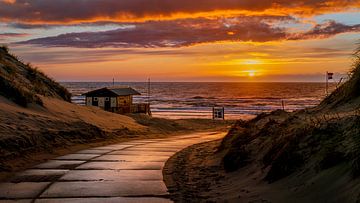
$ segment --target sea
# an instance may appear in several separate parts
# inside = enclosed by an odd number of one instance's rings
[[[145,82],[116,82],[115,84],[103,82],[63,82],[62,85],[69,89],[72,94],[72,102],[79,105],[85,105],[85,98],[82,94],[92,90],[104,87],[119,86],[129,86],[140,92],[141,96],[134,96],[134,103],[145,103],[150,102],[151,106],[152,115],[156,117],[172,119],[191,119],[195,118],[212,119],[212,107],[224,107],[225,111],[225,119],[249,119],[261,113],[275,110],[283,108],[282,102],[286,111],[293,111],[315,106],[325,97],[325,83],[226,83],[172,82],[154,82],[150,83],[150,95],[148,90],[149,84]],[[334,85],[330,85],[330,89],[335,89]]]

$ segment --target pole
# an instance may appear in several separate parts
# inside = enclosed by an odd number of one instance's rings
[[[150,78],[148,78],[148,103],[150,106],[150,82],[151,84]]]
[[[214,121],[215,119],[215,108],[213,106],[212,111],[212,117]]]
[[[113,77],[113,86],[115,86],[115,81]]]
[[[328,96],[328,72],[326,72],[326,96]]]
[[[222,110],[223,112],[223,120],[225,120],[225,108],[223,106]]]
[[[282,110],[285,111],[285,104],[283,99],[282,102]]]

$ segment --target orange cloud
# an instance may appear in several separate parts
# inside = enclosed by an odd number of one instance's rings
[[[12,4],[16,3],[16,0],[1,0],[0,2],[2,2],[6,4]]]
[[[48,1],[50,0],[38,0],[34,1],[30,0],[2,0],[0,3],[0,21],[7,22],[48,23],[80,23],[87,22],[108,21],[121,22],[172,19],[223,16],[240,15],[238,14],[251,15],[309,15],[320,14],[330,12],[337,12],[352,9],[360,8],[360,0],[256,0],[251,1],[217,0],[137,0],[109,0],[105,1],[89,0],[76,1],[66,0]]]

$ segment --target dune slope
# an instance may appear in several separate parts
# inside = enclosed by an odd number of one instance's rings
[[[50,78],[36,69],[19,61],[16,56],[10,55],[6,47],[0,47],[0,158],[0,171],[10,171],[13,169],[6,163],[11,160],[24,157],[27,152],[34,152],[51,151],[59,147],[67,147],[81,143],[89,143],[114,137],[131,137],[135,134],[144,134],[148,132],[148,128],[138,123],[131,117],[110,113],[94,107],[83,107],[70,103],[70,94],[66,89]]]
[[[55,97],[66,101],[70,101],[71,94],[63,87],[40,71],[33,67],[29,64],[25,64],[20,61],[17,57],[9,53],[8,49],[5,47],[0,47],[0,95],[1,95],[11,100],[20,105],[25,106],[29,103],[36,103],[42,106],[42,102],[38,95]]]
[[[219,144],[206,143],[195,148],[190,148],[178,154],[166,164],[167,177],[165,181],[172,190],[173,199],[179,201],[210,201],[251,202],[360,202],[360,85],[360,53],[357,52],[357,62],[351,73],[351,78],[329,96],[324,99],[318,107],[290,113],[280,110],[260,115],[249,121],[239,121],[232,127],[227,135]],[[180,174],[181,178],[171,174]],[[189,173],[191,177],[183,177]],[[177,170],[180,166],[183,170]]]
[[[312,202],[317,201],[336,202],[341,201],[354,202],[359,200],[360,188],[359,176],[360,171],[360,66],[359,60],[352,72],[350,79],[330,95],[317,107],[296,112],[290,113],[278,111],[262,115],[248,122],[238,122],[230,131],[220,146],[220,151],[225,152],[223,159],[223,166],[226,171],[238,174],[251,171],[255,174],[250,177],[270,184],[264,187],[263,195],[274,201],[308,201]],[[253,186],[260,182],[252,181]]]

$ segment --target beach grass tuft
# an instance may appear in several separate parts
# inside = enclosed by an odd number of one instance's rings
[[[42,72],[36,67],[29,63],[25,64],[19,60],[19,57],[9,53],[9,48],[3,45],[0,49],[0,84],[2,88],[0,90],[0,95],[5,97],[22,106],[26,107],[30,103],[34,103],[40,105],[44,104],[41,100],[40,96],[47,96],[59,98],[67,101],[71,101],[71,95],[68,90]]]

